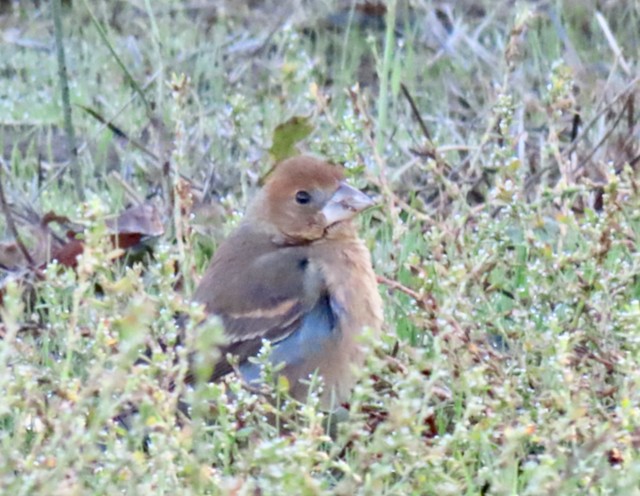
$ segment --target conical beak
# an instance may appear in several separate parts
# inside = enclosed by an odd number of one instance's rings
[[[330,225],[352,218],[360,212],[376,204],[371,198],[359,190],[343,182],[341,182],[339,187],[327,203],[322,210],[328,225]]]

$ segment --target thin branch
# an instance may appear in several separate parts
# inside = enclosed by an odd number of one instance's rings
[[[435,303],[432,296],[422,294],[404,285],[399,282],[381,275],[376,275],[378,283],[383,284],[392,289],[403,293],[412,298],[421,309],[428,310],[434,310]]]
[[[76,105],[104,125],[117,137],[122,139],[137,149],[145,154],[156,162],[160,162],[160,157],[150,150],[142,143],[134,138],[129,136],[126,132],[114,124],[112,120],[108,120],[91,107],[80,104]]]
[[[30,267],[35,266],[34,261],[23,242],[18,232],[10,209],[7,202],[4,190],[3,178],[4,170],[4,165],[3,161],[0,165],[0,205],[4,214],[9,231],[14,238],[16,243]]]
[[[593,148],[589,153],[581,162],[586,163],[594,156],[597,151],[604,143],[610,136],[618,125],[626,113],[626,105],[625,108],[622,110],[620,112],[609,129],[601,139]]]
[[[412,112],[418,123],[421,129],[431,148],[433,148],[433,144],[431,136],[429,131],[424,121],[421,116],[419,111],[412,97],[404,83],[400,83],[400,87],[411,108]]]
[[[92,22],[105,45],[122,71],[127,81],[132,88],[139,96],[145,106],[145,109],[148,115],[151,116],[152,110],[143,90],[137,82],[113,47],[107,36],[107,34],[87,2],[87,0],[82,0],[90,16]],[[59,3],[61,0],[54,0]]]
[[[589,122],[582,127],[582,131],[575,139],[568,148],[562,151],[562,155],[566,157],[573,153],[579,144],[587,135],[592,126],[599,120],[602,115],[608,111],[621,99],[631,93],[634,87],[640,80],[640,76],[638,76],[633,79],[618,93],[612,98],[612,100],[596,113]]]
[[[424,121],[421,116],[416,104],[410,93],[405,85],[401,82],[400,86],[403,94],[410,106],[413,116],[417,120],[423,134],[427,141],[427,148],[423,154],[429,158],[432,158],[436,163],[440,171],[446,171],[448,174],[451,170],[451,167],[441,158],[432,140],[431,135]]]
[[[620,65],[628,77],[632,73],[631,69],[629,65],[623,56],[622,51],[618,43],[613,34],[607,21],[602,14],[596,10],[595,17],[603,32],[611,49]]]
[[[84,190],[82,182],[82,176],[78,159],[78,150],[76,144],[76,139],[72,119],[67,70],[64,48],[61,14],[61,0],[53,0],[52,6],[58,67],[58,76],[60,84],[62,104],[63,108],[65,130],[70,156],[72,174],[77,196],[81,201],[84,200]]]
[[[630,161],[629,160],[629,165],[630,167],[634,167],[636,164],[640,162],[640,155],[638,155],[635,157]]]

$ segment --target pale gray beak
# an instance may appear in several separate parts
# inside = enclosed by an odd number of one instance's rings
[[[327,203],[322,210],[328,225],[330,225],[352,218],[360,212],[376,204],[371,198],[359,190],[343,182],[341,182],[339,187]]]

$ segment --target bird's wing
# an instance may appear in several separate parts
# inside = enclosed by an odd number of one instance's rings
[[[294,330],[280,340],[272,349],[270,360],[273,364],[285,363],[285,371],[302,366],[304,370],[312,371],[316,366],[304,368],[305,364],[315,364],[317,356],[327,355],[327,346],[334,342],[339,333],[336,331],[337,327],[336,313],[332,306],[330,297],[325,293],[320,297],[312,308],[301,317]],[[250,361],[246,361],[239,366],[245,380],[250,383],[259,380],[261,368],[259,364]]]
[[[283,341],[299,329],[308,327],[315,318],[319,322],[332,322],[326,314],[330,309],[326,295],[326,286],[320,270],[308,258],[307,247],[282,247],[273,244],[268,237],[262,235],[246,224],[223,243],[216,253],[212,262],[195,294],[195,299],[205,304],[208,312],[219,316],[222,320],[228,344],[221,348],[223,358],[215,367],[213,379],[219,378],[232,370],[225,358],[228,353],[238,356],[241,363],[258,352],[265,338],[274,344]]]

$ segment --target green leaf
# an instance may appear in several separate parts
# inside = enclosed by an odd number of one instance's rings
[[[310,135],[314,128],[310,123],[310,117],[295,116],[287,121],[277,126],[274,131],[273,136],[272,145],[269,152],[273,159],[277,163],[298,153],[295,145]]]

